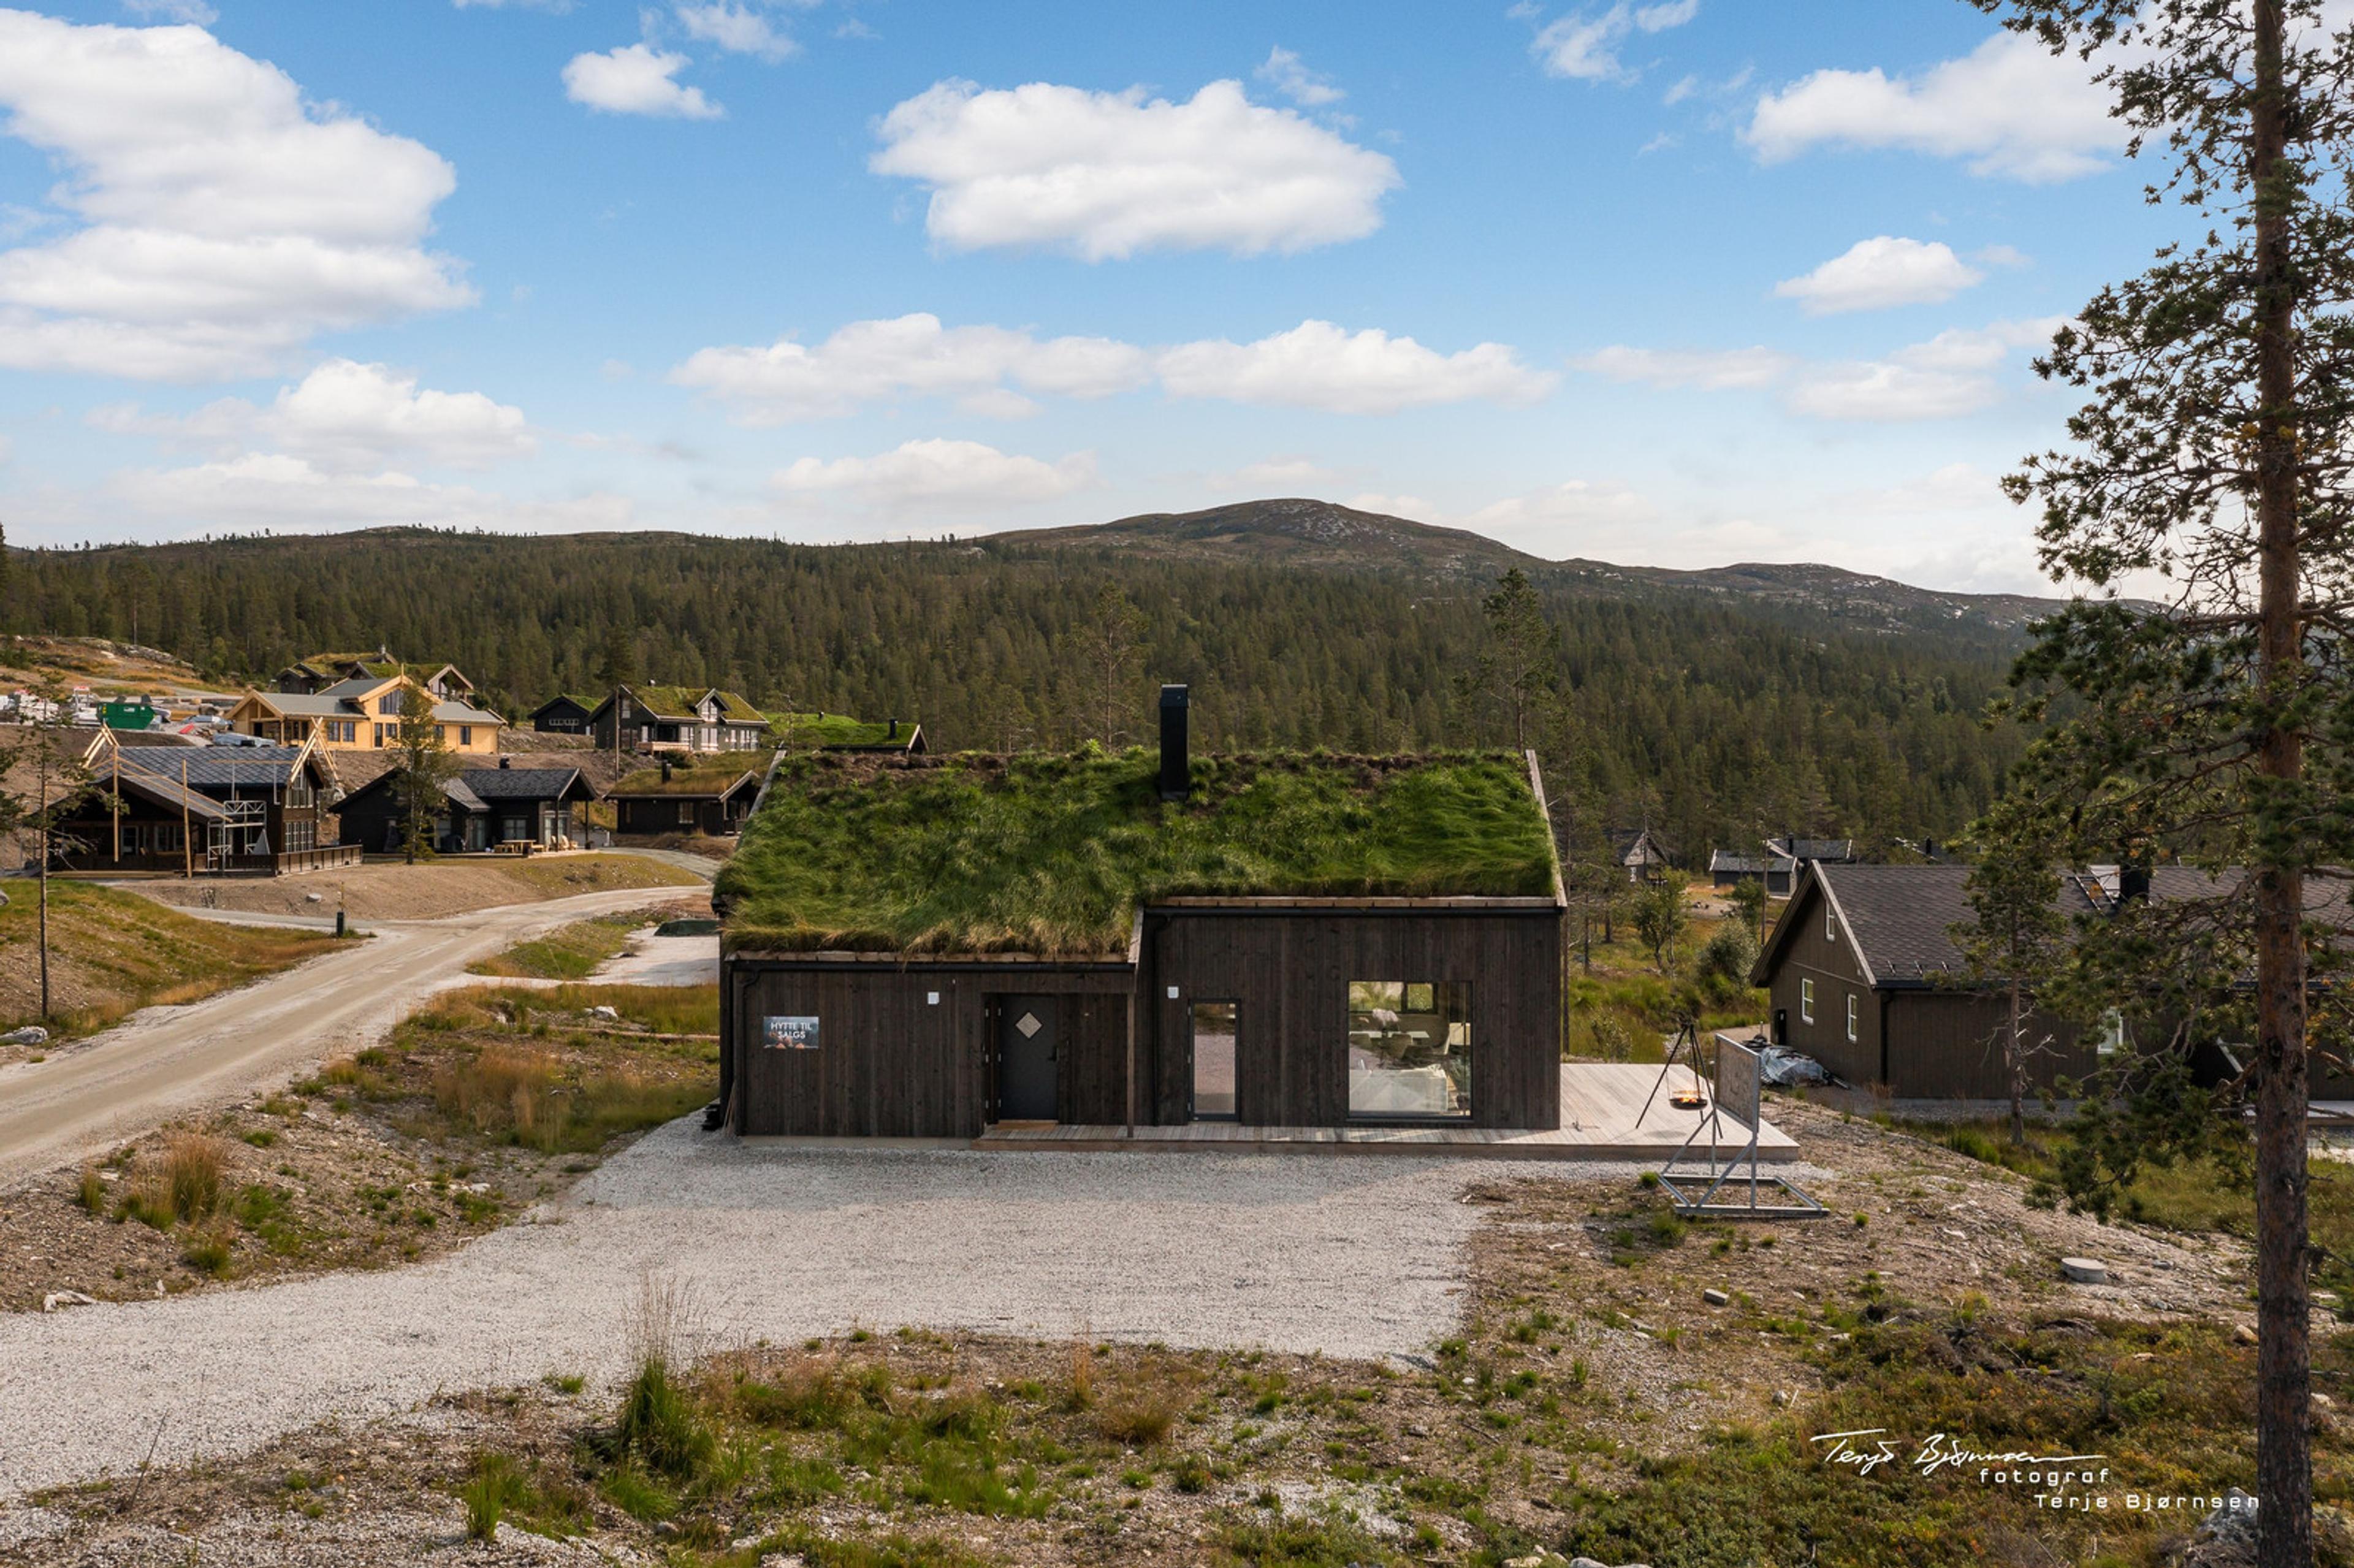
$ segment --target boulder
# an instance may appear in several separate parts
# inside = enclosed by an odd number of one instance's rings
[[[42,1308],[44,1312],[53,1312],[64,1308],[98,1305],[97,1298],[78,1291],[63,1290],[46,1294],[43,1299]]]
[[[2063,1277],[2071,1282],[2097,1285],[2107,1283],[2107,1275],[2105,1264],[2098,1260],[2078,1256],[2062,1257],[2060,1265]]]
[[[5,1033],[0,1033],[0,1045],[19,1045],[37,1046],[46,1044],[49,1038],[48,1031],[39,1026],[27,1026]]]

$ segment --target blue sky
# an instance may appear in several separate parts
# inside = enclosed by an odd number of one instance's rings
[[[2147,207],[2081,67],[2049,60],[1957,0],[1644,0],[1577,5],[920,3],[917,0],[90,0],[0,16],[0,514],[19,545],[411,523],[519,530],[660,527],[822,540],[982,533],[1302,493],[1479,530],[1542,556],[1693,567],[1746,559],[1819,559],[1939,587],[2036,588],[2029,522],[1994,490],[2008,464],[2055,437],[2068,403],[2028,371],[2033,347],[2104,281],[2139,269],[2172,218]]]

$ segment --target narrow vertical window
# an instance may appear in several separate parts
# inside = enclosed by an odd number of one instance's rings
[[[1859,1040],[1859,1025],[1860,998],[1850,991],[1846,1000],[1846,1037],[1850,1043]]]
[[[1815,999],[1815,984],[1812,979],[1801,979],[1800,1009],[1802,1020],[1810,1023],[1815,1021],[1814,1002]]]

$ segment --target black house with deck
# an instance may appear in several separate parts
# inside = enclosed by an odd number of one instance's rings
[[[579,769],[567,768],[512,768],[503,760],[499,767],[463,769],[445,784],[435,813],[434,847],[438,853],[457,853],[569,848],[587,842],[587,808],[596,793]],[[407,815],[400,797],[398,774],[389,770],[345,799],[341,812],[342,842],[372,852],[392,853],[401,848]]]
[[[728,921],[722,979],[722,1115],[737,1133],[974,1138],[994,1124],[1065,1123],[1106,1130],[1219,1121],[1267,1129],[1391,1125],[1545,1130],[1559,1127],[1564,901],[1532,755],[1186,757],[1182,690],[1173,690],[1161,752],[914,757],[814,753],[784,758],[716,894]]]

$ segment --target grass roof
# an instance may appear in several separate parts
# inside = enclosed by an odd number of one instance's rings
[[[789,714],[780,713],[769,715],[771,727],[780,735],[790,736],[796,744],[837,747],[870,747],[904,746],[917,726],[913,720],[900,719],[895,735],[885,721],[868,721],[843,715]]]
[[[1159,800],[1156,755],[1140,748],[1119,753],[923,758],[814,753],[788,758],[717,885],[732,948],[1013,952],[1064,958],[1123,957],[1139,905],[1179,895],[1550,895],[1553,887],[1550,835],[1519,758],[1469,754],[1376,758],[1294,755],[1203,758],[1193,763],[1193,797],[1175,805]]]
[[[667,779],[659,766],[647,767],[622,776],[606,792],[614,796],[716,796],[726,792],[748,776],[757,784],[760,768],[748,766],[742,758],[748,754],[738,752],[734,761],[703,762],[691,766],[673,764]]]

